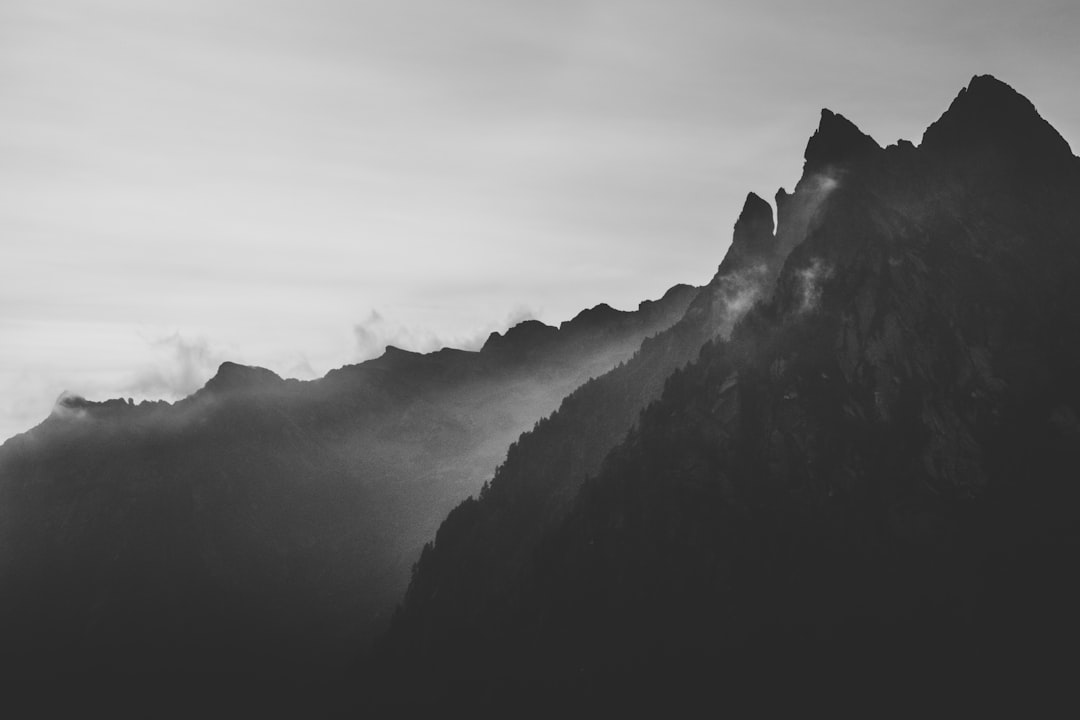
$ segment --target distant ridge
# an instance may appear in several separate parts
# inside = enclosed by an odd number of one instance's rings
[[[533,321],[516,325],[478,351],[445,349],[424,355],[388,346],[381,357],[334,370],[316,381],[286,380],[269,370],[225,361],[202,388],[178,402],[92,401],[66,393],[46,421],[0,446],[0,630],[7,652],[20,654],[26,667],[48,672],[85,669],[171,673],[196,668],[236,672],[339,667],[387,621],[394,601],[404,590],[412,562],[447,510],[481,486],[514,439],[553,409],[575,387],[630,357],[644,339],[677,321],[699,289],[681,285],[628,313],[601,306],[555,328]]]

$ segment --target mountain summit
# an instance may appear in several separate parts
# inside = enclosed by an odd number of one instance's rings
[[[981,153],[1009,157],[1011,162],[1034,167],[1052,167],[1071,161],[1073,156],[1068,143],[1038,112],[1030,101],[1007,84],[989,75],[974,76],[968,86],[961,91],[944,114],[925,131],[920,148],[929,153],[946,157],[971,156]]]
[[[742,257],[762,257],[772,253],[775,228],[772,207],[752,191],[747,196],[739,216],[735,224],[731,246],[728,253],[734,253]]]
[[[822,109],[819,126],[808,142],[805,152],[804,175],[825,170],[834,165],[846,163],[881,149],[877,142],[860,130],[848,119],[827,109]]]
[[[220,365],[216,373],[205,385],[205,391],[218,394],[270,386],[284,381],[276,373],[264,368],[242,365],[227,361]]]

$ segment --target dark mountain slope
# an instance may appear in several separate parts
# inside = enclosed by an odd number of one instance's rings
[[[1080,269],[1080,163],[1029,103],[1001,82],[976,77],[917,149],[908,142],[884,149],[858,142],[810,141],[806,169],[827,168],[836,185],[802,242],[789,253],[772,294],[741,319],[728,340],[707,343],[696,362],[673,374],[633,430],[571,500],[564,521],[547,526],[498,593],[459,593],[448,610],[445,589],[475,581],[467,575],[431,573],[422,561],[381,658],[399,680],[427,688],[426,698],[488,700],[571,693],[612,703],[652,692],[674,700],[692,691],[717,701],[751,688],[783,693],[802,680],[835,690],[873,679],[916,693],[923,678],[1017,680],[1026,672],[1053,673],[1080,641],[1075,568],[1080,557],[1080,291],[1075,280]],[[814,148],[829,147],[847,161],[839,169]],[[435,552],[457,519],[451,514],[436,541]]]
[[[245,669],[339,662],[388,618],[388,610],[402,593],[419,550],[451,507],[479,488],[513,440],[578,385],[630,356],[643,340],[681,318],[698,289],[682,285],[631,313],[600,306],[554,328],[533,321],[491,336],[480,352],[445,350],[425,355],[390,348],[378,359],[336,370],[316,382],[284,380],[268,370],[225,363],[201,391],[177,403],[90,402],[66,395],[47,421],[0,447],[0,624],[7,656],[43,668]]]
[[[624,439],[643,408],[659,396],[666,378],[697,356],[704,343],[728,335],[737,321],[759,300],[770,295],[785,259],[819,222],[841,177],[865,154],[881,148],[843,117],[825,111],[817,132],[807,146],[807,169],[791,195],[781,189],[777,195],[779,223],[774,227],[770,205],[751,192],[736,223],[731,246],[713,279],[692,302],[684,318],[670,329],[646,341],[631,360],[581,387],[564,401],[558,411],[516,442],[479,499],[468,499],[447,516],[431,547],[425,547],[389,643],[396,653],[423,653],[428,644],[455,646],[485,623],[489,606],[500,604],[534,551],[537,540],[563,520],[585,478],[596,473],[608,452]]]

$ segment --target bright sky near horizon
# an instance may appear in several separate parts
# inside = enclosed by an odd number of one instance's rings
[[[824,106],[843,114],[883,144],[918,138],[974,74],[992,73],[1026,95],[1076,149],[1080,139],[1080,4],[1072,0],[795,1],[741,0],[392,0],[0,0],[0,441],[41,421],[63,389],[91,397],[178,398],[199,387],[225,358],[304,378],[381,353],[384,343],[425,351],[444,345],[469,346],[527,316],[555,324],[598,302],[629,309],[678,282],[704,283],[719,264],[747,191],[767,197],[798,180],[804,146]]]

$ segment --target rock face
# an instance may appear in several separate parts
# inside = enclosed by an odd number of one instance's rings
[[[449,349],[425,355],[389,347],[381,358],[339,369],[313,382],[285,380],[268,370],[225,362],[203,389],[179,403],[94,402],[65,395],[48,421],[0,447],[0,631],[6,653],[28,667],[50,670],[286,670],[341,665],[383,627],[408,581],[409,568],[448,510],[480,487],[517,436],[555,408],[565,394],[630,357],[643,340],[676,322],[699,289],[676,285],[663,298],[626,313],[603,306],[559,329],[533,321],[514,327],[476,353]]]
[[[1080,640],[1074,567],[1080,559],[1080,442],[1080,205],[1080,164],[1022,96],[993,78],[977,77],[930,129],[919,149],[906,142],[885,149],[828,111],[807,148],[805,172],[793,195],[778,195],[779,222],[774,236],[759,202],[750,198],[736,231],[743,239],[772,237],[783,258],[729,334],[705,343],[692,363],[667,377],[662,392],[600,463],[588,464],[584,483],[559,481],[581,470],[570,460],[552,463],[538,430],[520,440],[484,495],[452,512],[422,559],[376,664],[387,676],[445,701],[564,694],[616,701],[648,688],[671,698],[708,688],[724,696],[755,680],[774,690],[799,680],[842,685],[928,673],[953,679],[1016,677],[1025,670],[1047,671]],[[499,523],[554,504],[562,510],[546,522]],[[672,332],[715,305],[702,294]],[[720,269],[748,256],[734,248]]]

